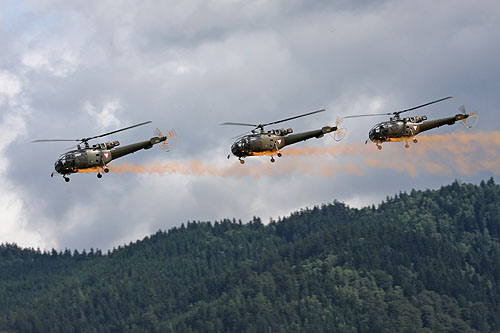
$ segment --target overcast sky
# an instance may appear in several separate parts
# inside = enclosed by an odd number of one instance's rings
[[[338,200],[355,207],[380,203],[388,196],[413,189],[434,189],[456,180],[475,183],[500,174],[500,144],[498,96],[500,89],[500,4],[496,1],[289,1],[230,0],[148,1],[8,1],[0,1],[0,242],[45,249],[113,248],[192,220],[211,221],[232,217],[246,222],[256,215],[267,221],[297,210]],[[349,129],[346,139],[338,143],[328,136],[283,149],[284,156],[271,165],[268,157],[251,157],[241,166],[236,158],[226,159],[234,137],[248,129],[218,125],[226,121],[254,123],[270,122],[326,107],[326,112],[282,124],[298,132],[334,125],[337,116],[397,111],[451,95],[456,97],[411,113],[436,118],[455,115],[461,105],[480,114],[478,125],[468,130],[459,124],[436,129],[406,150],[403,143],[389,143],[379,152],[373,144],[364,145],[369,129],[386,117],[347,119],[341,124]],[[116,168],[99,180],[95,174],[75,174],[67,184],[60,176],[50,177],[55,159],[69,148],[67,143],[30,143],[37,138],[78,138],[92,136],[148,120],[154,123],[106,137],[124,144],[150,139],[156,126],[166,132],[175,128],[179,140],[175,149],[168,154],[157,148],[136,153],[110,163]]]

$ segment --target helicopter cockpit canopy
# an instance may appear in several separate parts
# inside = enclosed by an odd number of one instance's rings
[[[75,164],[75,157],[74,153],[65,153],[60,156],[55,163],[54,167],[56,171],[61,172],[65,170],[70,170],[74,168]]]
[[[232,146],[232,150],[244,150],[248,148],[250,148],[250,139],[247,137],[243,137],[235,142]]]
[[[254,134],[252,135],[244,136],[238,140],[231,146],[231,150],[234,155],[239,156],[243,156],[247,153],[251,151],[252,151],[252,147],[255,147],[255,141],[260,139],[261,135],[262,134]]]
[[[378,124],[373,127],[369,132],[369,137],[371,140],[376,139],[380,139],[386,137],[387,137],[388,127],[389,126],[385,123],[381,123],[383,124]]]

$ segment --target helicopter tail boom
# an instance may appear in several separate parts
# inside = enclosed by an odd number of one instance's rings
[[[337,130],[337,126],[324,126],[324,127],[318,130],[316,130],[288,135],[285,139],[285,145],[290,145],[298,142],[307,140],[313,138],[320,138],[324,136],[324,134],[333,132]]]
[[[419,126],[419,132],[425,131],[434,128],[439,127],[443,125],[452,125],[459,121],[467,128],[471,128],[478,122],[478,117],[477,113],[471,112],[473,113],[467,113],[464,105],[459,108],[461,113],[456,114],[455,116],[444,118],[428,121],[423,122]]]
[[[121,147],[115,148],[111,150],[111,155],[113,160],[129,154],[133,153],[142,149],[146,150],[152,148],[154,145],[159,144],[168,140],[168,136],[163,136],[159,137],[153,137],[148,140],[127,145]]]
[[[463,116],[458,114],[456,116],[444,118],[433,120],[425,121],[419,124],[418,133],[419,133],[435,128],[440,127],[444,125],[451,125],[455,124],[456,121],[459,120],[463,119]],[[457,117],[462,117],[462,118],[457,119]]]
[[[445,125],[454,125],[457,121],[461,121],[462,124],[468,128],[472,127],[476,124],[477,120],[477,115],[461,114],[456,114],[455,116],[427,121],[420,123],[419,128],[419,133],[435,128]]]
[[[337,130],[337,126],[326,126],[322,128],[322,133],[324,134],[336,131]]]

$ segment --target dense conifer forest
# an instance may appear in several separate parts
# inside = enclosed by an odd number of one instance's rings
[[[245,224],[239,221],[193,222],[154,235],[103,254],[100,250],[51,252],[21,248],[13,244],[0,245],[0,331],[43,332],[193,332],[201,331],[222,332],[485,332],[500,330],[500,187],[491,179],[478,185],[455,183],[437,190],[413,191],[388,198],[378,206],[355,209],[338,202],[293,213],[288,217],[264,224],[258,217]]]

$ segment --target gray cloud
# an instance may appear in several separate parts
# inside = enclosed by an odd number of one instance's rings
[[[30,144],[31,140],[41,138],[81,138],[151,119],[153,124],[111,136],[124,144],[149,138],[156,126],[163,130],[176,129],[180,144],[168,155],[159,150],[143,151],[124,158],[124,162],[140,164],[174,161],[182,163],[196,159],[208,165],[225,165],[237,162],[224,160],[234,137],[246,129],[218,126],[225,121],[258,122],[271,121],[326,107],[328,112],[283,125],[300,131],[335,123],[336,116],[400,110],[453,94],[455,99],[421,110],[430,117],[454,115],[461,104],[481,113],[477,130],[498,130],[497,93],[499,85],[498,38],[500,6],[492,1],[478,5],[464,1],[424,2],[278,1],[211,1],[74,2],[56,1],[27,1],[16,5],[0,3],[0,41],[4,47],[0,56],[0,182],[0,205],[6,232],[0,232],[0,242],[17,242],[21,245],[63,248],[109,248],[138,239],[160,228],[165,229],[190,220],[211,220],[234,216],[245,221],[256,215],[266,219],[289,214],[291,210],[341,199],[356,206],[375,203],[401,190],[435,188],[457,179],[475,182],[493,175],[486,171],[463,174],[436,175],[423,171],[416,177],[391,170],[368,169],[361,175],[340,173],[332,177],[290,174],[218,178],[190,175],[109,174],[99,181],[94,175],[73,175],[70,184],[49,177],[55,160],[68,144]],[[370,127],[384,117],[344,121],[350,134],[339,144],[328,138],[299,144],[303,146],[320,147],[364,142]],[[256,158],[241,167],[258,169],[265,165]],[[440,128],[439,133],[454,133],[459,127]],[[379,158],[388,157],[383,149]]]

